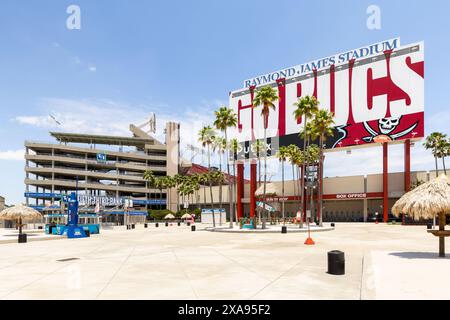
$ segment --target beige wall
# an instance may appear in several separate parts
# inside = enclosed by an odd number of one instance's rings
[[[354,176],[352,177],[347,177],[325,178],[324,181],[324,194],[329,194],[352,193],[364,193],[364,176]]]

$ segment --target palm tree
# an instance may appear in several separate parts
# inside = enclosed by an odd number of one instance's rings
[[[226,107],[222,107],[217,111],[215,112],[216,118],[214,124],[218,130],[224,131],[225,143],[225,151],[227,150],[228,142],[227,128],[233,128],[237,126],[237,121],[238,121],[236,113],[230,108]],[[234,227],[233,226],[233,205],[232,190],[230,178],[230,167],[229,154],[227,151],[227,172],[228,176],[229,198],[230,224],[230,228]]]
[[[284,198],[285,194],[285,172],[284,168],[285,164],[286,161],[289,156],[289,151],[287,147],[283,146],[282,145],[276,155],[276,156],[279,160],[281,162],[282,172],[282,217],[284,224],[285,222],[285,202]]]
[[[297,162],[298,152],[299,154],[300,150],[297,146],[292,144],[287,147],[288,158],[292,168],[292,176],[294,196],[301,193],[299,189],[297,193],[298,186],[298,182],[296,178],[295,169]]]
[[[180,174],[176,174],[173,178],[174,182],[174,187],[176,188],[177,192],[177,212],[179,212],[181,211],[180,204],[180,197],[179,188],[183,183],[185,181],[186,177]]]
[[[143,178],[148,181],[148,187],[150,188],[154,188],[155,186],[155,182],[156,178],[153,172],[149,170],[148,170],[144,172]]]
[[[252,144],[251,148],[253,153],[256,153],[257,157],[258,165],[258,180],[257,187],[260,187],[261,183],[261,157],[260,157],[262,152],[264,151],[265,146],[263,141],[261,140],[257,140]]]
[[[232,196],[237,195],[237,187],[236,170],[237,162],[236,164],[237,155],[239,151],[239,147],[240,145],[237,139],[235,138],[230,140],[229,146],[229,150],[232,152],[233,156],[233,183],[234,191],[232,192]],[[237,226],[239,223],[237,215],[237,198],[235,202],[234,200],[234,207],[235,219]]]
[[[299,121],[304,117],[304,121],[303,126],[304,124],[303,135],[303,152],[306,152],[308,136],[308,125],[308,121],[318,110],[319,103],[314,96],[306,96],[300,98],[294,105],[296,108],[293,114],[296,120]],[[301,170],[302,176],[300,185],[301,185],[302,202],[303,202],[305,165],[303,165]]]
[[[262,106],[261,116],[263,117],[264,125],[264,147],[267,143],[267,136],[268,118],[270,113],[270,109],[276,110],[276,106],[275,106],[274,102],[278,100],[279,98],[276,90],[269,86],[265,86],[258,90],[257,91],[253,101],[253,107]],[[263,200],[264,204],[266,201],[266,197],[267,175],[267,149],[265,146],[264,151],[264,179]]]
[[[219,171],[222,172],[222,164],[223,146],[224,138],[217,136],[213,138],[212,151],[215,152],[217,151],[219,156]],[[222,198],[223,200],[223,185],[224,184],[220,183],[219,190],[219,206],[221,210],[223,206]]]
[[[165,179],[165,184],[167,191],[167,200],[166,205],[168,210],[170,208],[170,204],[172,204],[171,191],[176,185],[176,183],[174,177],[168,176],[166,176]]]
[[[211,126],[205,126],[200,130],[198,135],[199,137],[199,142],[201,142],[203,147],[207,146],[208,152],[208,170],[210,173],[211,169],[211,146],[214,140],[215,134],[216,136],[215,132]],[[212,188],[211,180],[209,180],[210,193],[211,199],[211,210],[213,210],[213,227],[216,227],[214,211],[213,193]]]
[[[320,216],[319,221],[319,225],[323,227],[323,215],[322,211],[323,205],[322,201],[323,189],[323,175],[324,153],[325,143],[328,137],[332,137],[334,135],[333,131],[334,119],[334,114],[326,110],[321,109],[317,112],[314,119],[312,120],[311,124],[313,128],[311,135],[313,140],[319,138],[319,144],[320,152],[319,156],[318,177],[320,185],[319,184],[318,195]]]
[[[160,200],[159,209],[162,210],[162,191],[163,190],[165,186],[164,177],[157,177],[154,182],[154,187],[159,190],[160,197],[159,195]]]
[[[432,150],[432,153],[435,159],[436,177],[438,177],[438,159],[441,154],[440,152],[440,148],[442,148],[443,142],[446,138],[446,135],[442,133],[438,132],[432,132],[426,139],[425,143],[423,144],[426,149],[428,150]]]
[[[261,184],[261,152],[265,149],[265,145],[263,141],[259,140],[257,140],[252,144],[251,148],[253,153],[256,153],[257,157],[258,167],[258,175],[257,188],[259,188]],[[261,208],[259,207],[257,208],[258,218],[258,222],[261,222]]]
[[[208,179],[208,174],[206,173],[201,173],[203,174],[199,174],[199,183],[203,185],[203,193],[204,207],[206,210],[207,205],[206,204],[206,186],[209,180]]]
[[[449,154],[450,146],[450,141],[446,139],[446,135],[444,134],[442,139],[440,141],[437,150],[437,154],[438,158],[441,158],[443,163],[443,168],[445,175],[447,174],[446,170],[445,159]]]

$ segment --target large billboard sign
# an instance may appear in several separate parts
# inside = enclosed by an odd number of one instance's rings
[[[252,141],[264,138],[264,124],[260,106],[253,108],[252,103],[258,88],[269,85],[277,90],[279,99],[275,102],[276,110],[272,110],[268,120],[267,134],[269,147],[269,155],[274,154],[279,146],[293,144],[303,145],[298,135],[304,127],[304,119],[296,120],[293,115],[295,108],[294,103],[301,97],[308,95],[316,97],[320,103],[320,108],[329,110],[334,114],[335,127],[334,136],[327,141],[326,148],[330,151],[345,148],[367,146],[375,143],[395,142],[407,139],[415,140],[424,137],[424,43],[422,42],[400,47],[400,39],[396,38],[333,56],[250,79],[244,81],[244,88],[230,93],[230,105],[238,115],[237,137],[243,147],[238,155],[239,159],[252,158],[251,149]]]

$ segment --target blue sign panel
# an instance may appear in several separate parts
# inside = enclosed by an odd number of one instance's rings
[[[99,153],[98,155],[97,153],[96,160],[97,158],[97,162],[101,162],[103,163],[107,161],[107,158],[106,154]]]

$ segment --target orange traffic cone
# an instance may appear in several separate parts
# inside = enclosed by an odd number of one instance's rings
[[[307,245],[315,245],[315,243],[311,237],[308,237],[305,242],[304,244]]]

